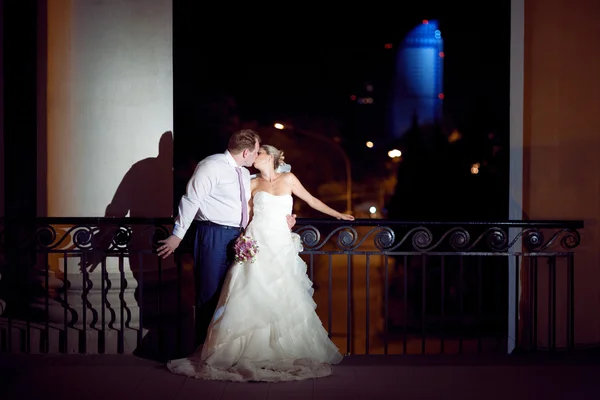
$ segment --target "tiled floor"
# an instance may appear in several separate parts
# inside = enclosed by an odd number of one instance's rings
[[[293,383],[268,384],[264,383],[229,383],[197,380],[171,374],[162,364],[130,356],[94,356],[72,355],[66,356],[0,355],[0,399],[123,399],[390,399],[544,399],[598,399],[600,391],[600,358],[597,353],[582,355],[488,357],[490,356],[351,356],[335,367],[333,377]]]

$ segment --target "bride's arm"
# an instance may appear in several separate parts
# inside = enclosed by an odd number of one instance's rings
[[[312,208],[323,213],[331,216],[338,219],[349,220],[354,220],[354,217],[352,215],[341,213],[331,208],[324,203],[320,200],[311,195],[303,186],[297,177],[293,173],[289,172],[288,178],[290,182],[291,188],[292,193],[298,197],[303,200]]]

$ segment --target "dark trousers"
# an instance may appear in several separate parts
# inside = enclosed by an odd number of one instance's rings
[[[205,222],[199,222],[197,225],[194,252],[194,270],[196,293],[196,336],[197,344],[203,343],[206,337],[207,331],[218,302],[223,283],[229,268],[232,264],[234,256],[233,244],[242,232],[238,229]]]

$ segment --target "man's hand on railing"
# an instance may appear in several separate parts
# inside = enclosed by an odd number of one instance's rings
[[[158,256],[163,258],[163,259],[174,253],[177,248],[181,242],[180,238],[172,234],[166,239],[158,241],[163,245],[157,248]]]

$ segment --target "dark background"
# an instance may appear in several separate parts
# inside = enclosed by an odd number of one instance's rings
[[[386,199],[388,217],[408,219],[507,218],[508,193],[510,4],[507,0],[473,7],[470,1],[437,1],[415,4],[404,2],[395,6],[367,3],[329,9],[300,7],[239,10],[210,10],[204,6],[176,0],[174,6],[175,144],[176,189],[174,199],[177,204],[195,162],[210,154],[223,151],[229,134],[241,126],[257,127],[261,134],[278,119],[297,121],[324,135],[336,137],[352,160],[353,181],[382,179],[389,170],[383,161],[392,147],[400,147],[407,155],[397,170],[399,180],[394,197]],[[444,41],[444,119],[438,127],[416,127],[412,142],[408,134],[400,141],[390,137],[388,125],[389,99],[397,47],[405,35],[424,19],[438,20]],[[349,98],[359,94],[367,81],[375,86],[376,105],[366,111]],[[449,147],[444,139],[456,128],[464,137],[459,144]],[[366,150],[365,142],[375,137],[387,147],[376,152]],[[310,172],[299,166],[294,171],[302,178],[311,182]],[[483,164],[477,177],[470,174],[470,166],[476,162]],[[421,143],[424,129],[430,131],[429,143]],[[331,151],[319,145],[312,149],[317,153]],[[285,146],[302,147],[306,144],[285,142]],[[345,175],[333,173],[332,179],[342,180]],[[308,187],[318,192],[317,180]],[[386,42],[393,44],[393,50],[385,49]],[[451,198],[442,205],[439,198]]]

